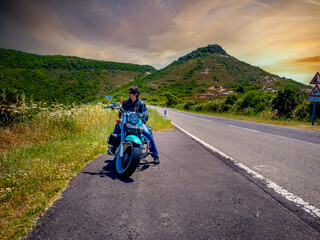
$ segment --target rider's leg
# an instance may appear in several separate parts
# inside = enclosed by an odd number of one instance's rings
[[[114,130],[114,132],[112,133],[119,134],[121,133],[121,130],[119,124],[116,124]]]
[[[147,128],[145,124],[143,124],[143,135],[145,135],[149,141],[150,143],[150,152],[152,153],[153,157],[158,157],[158,152],[153,138],[152,135]]]

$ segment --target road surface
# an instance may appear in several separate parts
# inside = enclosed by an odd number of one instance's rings
[[[176,124],[222,152],[274,182],[278,185],[304,200],[319,209],[320,207],[320,132],[303,130],[248,122],[214,117],[183,112],[170,109],[166,109],[167,113],[166,117],[171,120]],[[155,107],[162,114],[164,114],[164,108]]]
[[[247,176],[216,156],[182,132],[177,130],[164,132],[154,132],[155,140],[159,151],[160,165],[147,164],[143,163],[130,179],[125,181],[117,179],[114,174],[112,157],[106,154],[102,155],[86,166],[71,182],[62,196],[40,220],[37,226],[27,239],[172,239],[306,239],[320,239],[320,223],[302,211],[288,210],[287,202],[267,193],[263,187],[259,186]]]

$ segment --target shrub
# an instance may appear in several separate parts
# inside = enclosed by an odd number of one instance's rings
[[[232,107],[232,105],[228,104],[227,104],[226,100],[225,102],[220,102],[222,103],[218,104],[219,108],[218,109],[219,112],[228,112]]]
[[[156,97],[150,97],[152,98],[148,98],[147,101],[149,103],[152,105],[158,105],[159,103],[159,99]]]
[[[164,96],[168,99],[166,99],[166,105],[169,107],[177,105],[179,102],[178,98],[171,93],[167,92],[163,94],[165,95]]]
[[[213,101],[213,102],[208,103],[208,109],[209,107],[210,111],[217,112],[221,112],[221,105],[220,107],[221,103],[222,102],[217,101]]]
[[[270,105],[271,95],[267,93],[254,91],[250,91],[246,93],[243,98],[237,101],[236,106],[237,111],[242,112],[247,108],[252,108],[256,114],[264,111],[269,108],[270,108]]]
[[[273,106],[273,110],[277,110],[280,117],[291,118],[292,118],[293,114],[293,112],[297,106],[298,105],[298,101],[299,91],[297,88],[290,86],[286,86],[285,88],[278,90],[277,96],[274,98],[272,102]]]
[[[21,121],[26,111],[25,104],[25,98],[24,94],[19,91],[15,89],[4,89],[4,88],[0,90],[0,125],[6,125]]]
[[[186,110],[190,110],[193,109],[194,105],[195,105],[194,102],[187,102],[183,104],[182,105],[182,109]]]
[[[239,86],[236,90],[237,92],[242,93],[244,92],[244,88],[241,86]]]
[[[311,121],[312,119],[313,105],[314,104],[308,101],[304,101],[304,102],[296,107],[293,113],[293,118],[296,120],[300,120]],[[317,118],[320,118],[320,114],[319,103],[318,106],[316,108],[316,112],[315,114]]]
[[[244,110],[243,114],[247,116],[255,116],[256,114],[255,109],[251,107],[249,107],[245,109]]]
[[[234,94],[230,94],[232,95],[228,95],[225,101],[226,104],[230,105],[234,105],[234,103],[238,100],[238,96]]]
[[[195,105],[194,106],[195,111],[203,111],[206,109],[204,107],[205,103],[199,103]]]

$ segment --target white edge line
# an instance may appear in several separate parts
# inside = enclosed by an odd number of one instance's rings
[[[275,135],[270,133],[259,131],[247,128],[240,127],[235,125],[231,125],[217,122],[210,120],[200,118],[191,116],[186,114],[178,113],[174,113],[187,117],[192,118],[196,118],[196,119],[205,121],[226,126],[228,126],[236,128],[253,132],[258,133],[274,136],[285,139],[289,139],[291,141],[296,141],[296,142],[312,144],[318,146],[319,144],[296,139],[295,138],[291,138],[279,135]],[[270,125],[268,126],[272,126],[279,127],[275,125]],[[290,128],[285,127],[283,128],[291,129],[293,128]],[[234,120],[237,121],[242,121],[240,120]],[[256,124],[261,124],[259,123],[253,123]],[[264,124],[262,125],[266,125],[268,124]],[[303,131],[305,130],[300,130]],[[201,115],[200,113],[199,115]],[[205,116],[204,114],[203,116]]]
[[[316,131],[301,129],[292,127],[288,127],[277,125],[269,124],[254,122],[244,121],[245,122],[257,125],[261,125],[272,126],[282,128],[288,129],[292,129],[300,131],[310,132],[315,133]],[[242,121],[244,120],[232,119],[225,118],[223,117],[212,116],[210,117],[221,119],[233,120],[235,121],[244,122]],[[200,116],[204,116],[207,117],[211,115],[206,115],[198,113],[196,114]],[[183,112],[183,111],[175,109],[170,109],[169,107],[169,110],[173,110],[179,112]],[[182,113],[181,115],[183,115]]]
[[[296,204],[296,206],[300,207],[305,211],[313,216],[317,218],[320,218],[320,209],[317,208],[305,201],[301,198],[281,187],[269,179],[254,171],[249,168],[243,164],[235,160],[231,157],[220,151],[204,141],[188,132],[173,122],[171,122],[174,126],[198,142],[214,152],[217,153],[226,159],[231,161],[232,162],[238,167],[244,170],[255,178],[264,181],[266,184],[266,186],[272,189],[277,193],[284,197],[288,200]]]

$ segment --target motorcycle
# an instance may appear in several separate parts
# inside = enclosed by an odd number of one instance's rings
[[[119,109],[121,113],[121,118],[117,120],[121,131],[120,134],[111,133],[108,139],[108,154],[115,156],[115,169],[116,173],[119,178],[128,178],[134,173],[140,162],[140,159],[144,159],[149,153],[149,142],[147,138],[143,135],[143,129],[144,125],[142,120],[146,117],[144,114],[141,114],[124,110],[121,105],[120,105],[113,100],[112,97],[107,95],[108,99],[113,101],[113,104],[103,108],[106,109],[112,108],[112,110]],[[152,130],[150,126],[146,126],[151,133]]]

